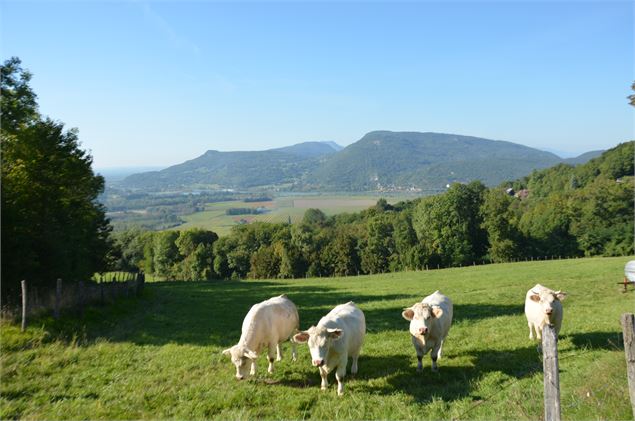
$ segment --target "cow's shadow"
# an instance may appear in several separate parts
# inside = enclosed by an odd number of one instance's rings
[[[439,398],[445,401],[457,400],[470,396],[474,400],[479,400],[485,398],[480,396],[471,396],[471,387],[487,374],[493,372],[499,372],[512,379],[519,379],[530,376],[542,370],[542,364],[537,357],[535,347],[527,347],[507,350],[487,351],[472,351],[462,356],[462,360],[468,359],[469,364],[457,365],[452,365],[452,354],[439,360],[439,368],[437,372],[432,372],[429,355],[424,356],[424,366],[421,372],[416,371],[416,358],[412,355],[408,357],[403,356],[369,357],[369,361],[364,365],[377,368],[367,374],[360,372],[359,379],[385,378],[385,382],[366,382],[357,386],[362,390],[374,393],[389,395],[399,392],[409,394],[419,403],[427,403]]]

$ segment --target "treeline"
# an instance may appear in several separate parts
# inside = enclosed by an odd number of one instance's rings
[[[381,198],[373,208],[354,214],[343,214],[327,217],[318,209],[308,209],[300,225],[255,223],[233,227],[230,235],[218,239],[214,233],[202,230],[154,233],[126,233],[116,241],[122,252],[118,270],[129,270],[134,267],[170,279],[187,279],[294,278],[308,276],[340,276],[466,265],[485,262],[502,262],[528,258],[633,255],[633,197],[634,185],[633,170],[634,142],[628,142],[608,151],[601,157],[579,167],[563,165],[534,173],[520,180],[489,189],[479,182],[452,185],[446,193],[391,205]],[[517,197],[506,192],[510,186],[526,193]]]
[[[229,208],[225,210],[226,215],[241,215],[258,214],[263,213],[263,212],[261,208]]]

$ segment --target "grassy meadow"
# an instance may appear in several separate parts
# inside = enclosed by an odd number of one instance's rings
[[[635,311],[634,292],[623,293],[616,283],[622,279],[626,257],[518,263],[343,278],[208,282],[165,282],[148,284],[141,299],[123,300],[113,306],[88,309],[83,321],[67,316],[56,322],[47,317],[33,322],[24,334],[17,326],[2,322],[1,353],[0,419],[167,419],[255,419],[542,419],[542,362],[535,343],[530,342],[523,310],[525,291],[537,283],[568,292],[559,344],[562,419],[632,419],[628,397],[625,360],[621,340],[620,314]],[[266,358],[260,355],[257,376],[241,382],[234,379],[235,368],[220,351],[238,342],[243,317],[252,304],[284,292],[298,305],[302,330],[315,323],[335,305],[352,300],[365,312],[368,330],[356,378],[346,377],[344,397],[337,397],[334,375],[329,376],[330,389],[321,392],[318,370],[311,366],[307,345],[299,345],[299,361],[290,362],[290,344],[283,345],[284,356],[271,376],[266,373]],[[416,358],[401,310],[438,288],[454,300],[454,320],[437,373],[431,373],[429,355],[424,358],[424,373],[416,373]]]
[[[368,196],[313,195],[311,196],[282,196],[267,202],[256,202],[230,201],[210,203],[206,205],[205,210],[180,217],[186,222],[173,229],[203,228],[211,230],[220,235],[225,235],[242,219],[249,222],[257,221],[275,223],[290,222],[295,223],[301,221],[306,210],[310,208],[319,208],[328,216],[344,212],[352,213],[361,211],[374,205],[380,197]],[[265,213],[256,215],[226,215],[226,210],[230,208],[257,208],[263,207],[269,210]],[[390,203],[399,201],[399,199],[390,199]]]

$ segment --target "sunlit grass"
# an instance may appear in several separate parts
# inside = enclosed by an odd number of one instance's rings
[[[633,312],[634,293],[623,294],[616,282],[620,281],[627,258],[599,258],[510,264],[356,277],[269,281],[149,283],[142,298],[119,301],[114,306],[89,309],[81,322],[68,316],[57,322],[48,318],[33,322],[24,334],[17,326],[2,324],[2,379],[0,389],[0,418],[60,419],[179,418],[186,419],[305,418],[328,419],[538,419],[542,417],[542,364],[534,343],[529,342],[523,307],[525,290],[539,282],[569,292],[559,346],[563,419],[631,419],[619,317],[624,312]],[[220,351],[238,341],[242,320],[252,303],[286,292],[299,308],[302,329],[314,324],[335,305],[354,299],[366,314],[368,330],[357,377],[345,379],[345,396],[338,398],[333,386],[326,392],[319,391],[319,375],[311,363],[306,346],[300,348],[299,362],[291,363],[289,345],[284,345],[285,357],[277,366],[273,375],[266,374],[266,360],[261,356],[256,379],[240,382],[233,379],[234,369]],[[424,373],[416,373],[416,359],[400,309],[413,303],[438,288],[455,301],[455,318],[437,374],[431,372],[429,356],[424,361]]]

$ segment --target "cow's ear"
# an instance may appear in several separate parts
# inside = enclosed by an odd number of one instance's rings
[[[310,336],[308,332],[304,331],[302,331],[292,336],[294,342],[299,343],[306,343],[308,340]]]
[[[439,307],[433,307],[432,310],[432,315],[437,318],[441,317],[443,313],[443,310]]]
[[[328,328],[327,331],[329,335],[330,338],[334,339],[338,340],[337,339],[341,338],[341,337],[343,333],[342,329],[337,328],[335,329]]]
[[[565,300],[567,296],[568,295],[564,292],[560,291],[556,291],[555,294],[556,298],[561,301]]]
[[[233,348],[229,348],[222,351],[223,356],[224,355],[230,355],[231,353],[231,349]]]
[[[258,355],[253,351],[249,349],[245,348],[244,355],[246,357],[250,359],[256,359]]]
[[[407,320],[410,321],[414,318],[414,310],[411,308],[406,308],[402,313],[402,317]]]
[[[536,294],[531,294],[529,298],[533,301],[538,302],[540,301],[540,296]]]

